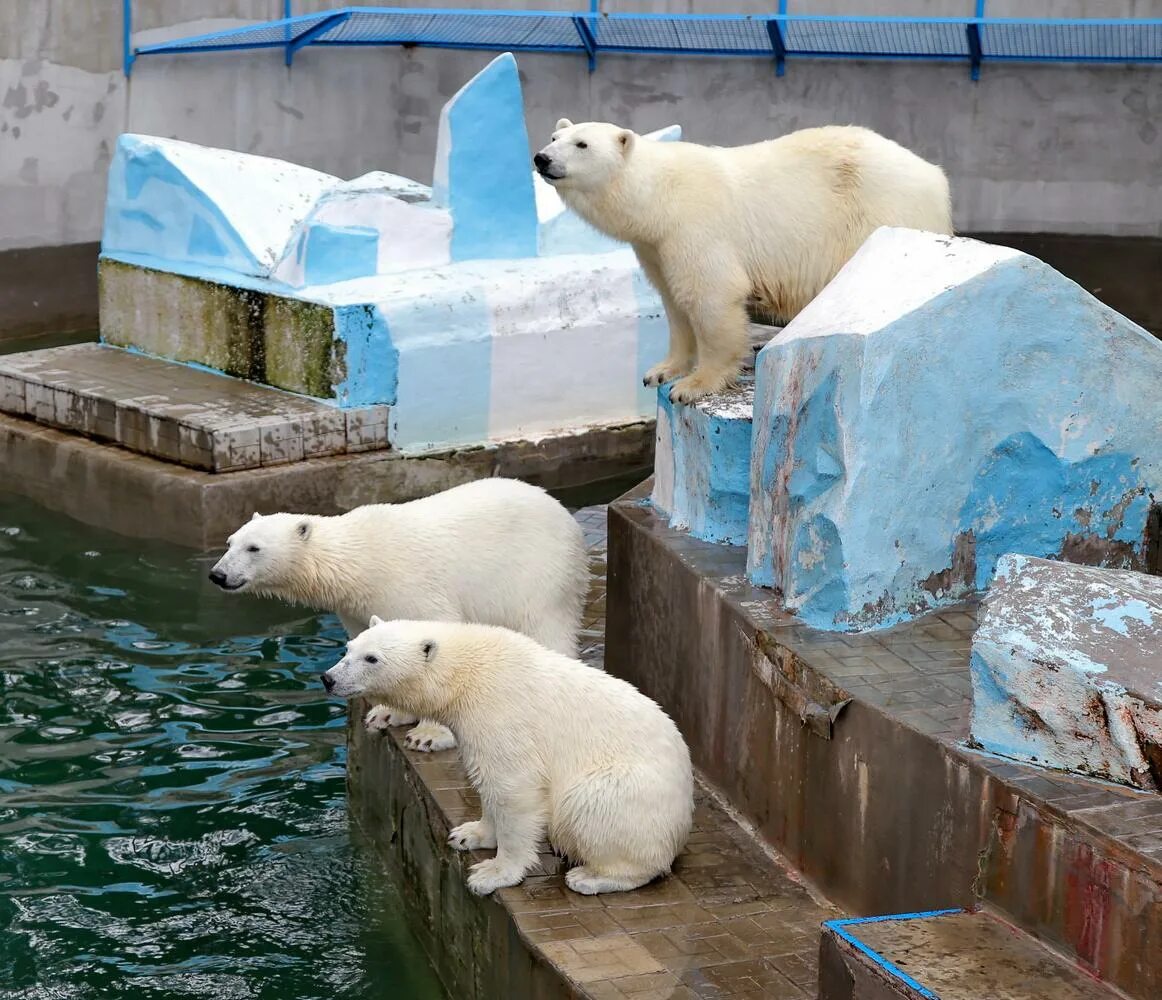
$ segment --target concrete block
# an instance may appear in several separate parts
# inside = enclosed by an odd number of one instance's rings
[[[276,465],[300,461],[304,458],[302,426],[298,421],[294,421],[272,418],[262,422],[259,428],[259,439],[260,461],[263,466]]]
[[[1125,568],[1141,568],[1149,555],[1145,531],[1152,497],[1162,496],[1162,400],[1162,343],[1041,262],[1008,248],[907,230],[881,229],[872,236],[832,282],[757,358],[748,567],[751,582],[780,589],[788,606],[819,629],[880,628],[985,589],[1000,555],[1013,551]]]
[[[22,379],[6,375],[0,375],[0,412],[22,417],[26,414],[25,383]]]
[[[1000,559],[972,645],[973,740],[986,750],[1029,763],[1100,777],[1145,789],[1162,790],[1162,579],[1139,573],[1072,565],[1008,554]]]
[[[388,407],[366,407],[359,409],[346,411],[346,450],[350,453],[381,449],[388,446],[388,423],[390,411]]]
[[[704,541],[741,545],[746,544],[750,485],[749,471],[754,393],[753,379],[742,379],[738,389],[728,390],[688,406],[671,404],[668,385],[659,388],[653,505],[667,516],[671,527],[683,530]]]
[[[54,425],[56,421],[56,396],[52,387],[35,381],[30,381],[25,384],[25,394],[26,414],[41,423]]]
[[[258,468],[261,464],[260,432],[256,427],[217,428],[212,433],[212,449],[215,472],[227,472]]]
[[[306,417],[302,421],[303,454],[305,458],[321,457],[345,452],[347,443],[346,420],[343,411],[336,409],[329,413]]]

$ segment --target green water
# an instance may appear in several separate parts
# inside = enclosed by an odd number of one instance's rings
[[[345,637],[336,619],[219,593],[204,580],[211,558],[93,531],[0,493],[0,997],[10,1000],[209,998],[216,1000],[423,1000],[443,995],[408,928],[396,892],[349,828],[345,803],[343,706],[324,697],[316,676],[334,661]]]

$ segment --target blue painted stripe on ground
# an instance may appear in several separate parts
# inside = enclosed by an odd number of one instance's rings
[[[825,921],[823,926],[834,932],[887,972],[917,992],[927,1000],[939,1000],[938,995],[924,986],[907,973],[851,934],[844,928],[851,926],[892,921],[903,921],[951,915],[968,912],[959,908],[857,918],[853,918]]]

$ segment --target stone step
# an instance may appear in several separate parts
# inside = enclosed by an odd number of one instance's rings
[[[1036,940],[985,911],[946,910],[926,913],[825,921],[820,952],[819,1000],[1057,1000],[1112,1000],[1123,995],[1098,982]]]
[[[225,472],[290,463],[316,457],[386,449],[388,445],[388,406],[372,406],[345,410],[309,398],[101,344],[86,343],[0,357],[0,412],[113,443],[135,452],[201,470]]]

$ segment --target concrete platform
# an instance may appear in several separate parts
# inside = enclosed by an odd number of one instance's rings
[[[1082,975],[1062,958],[988,912],[953,911],[933,914],[912,914],[862,919],[833,920],[826,922],[821,943],[819,1000],[1046,1000],[1114,1000],[1121,995]]]
[[[690,745],[695,764],[791,863],[847,911],[867,915],[992,904],[1016,925],[1059,948],[1069,959],[1139,1000],[1162,997],[1162,796],[994,758],[968,748],[971,689],[969,655],[977,608],[963,604],[875,634],[826,633],[808,628],[781,611],[776,594],[747,584],[743,548],[701,542],[671,528],[648,504],[649,482],[611,506],[606,667],[659,701],[676,721]]]
[[[290,463],[319,457],[387,449],[389,407],[375,406],[343,410],[309,398],[109,346],[87,343],[0,357],[0,412],[113,443],[135,452],[193,468],[216,472],[228,472]]]
[[[561,489],[618,476],[650,465],[655,427],[645,422],[589,429],[583,432],[407,457],[391,450],[335,456],[223,474],[187,468],[19,418],[0,415],[0,487],[85,523],[133,537],[161,539],[198,549],[215,547],[254,512],[296,511],[335,515],[360,504],[409,500],[476,479],[498,476],[521,478],[550,489]]]

